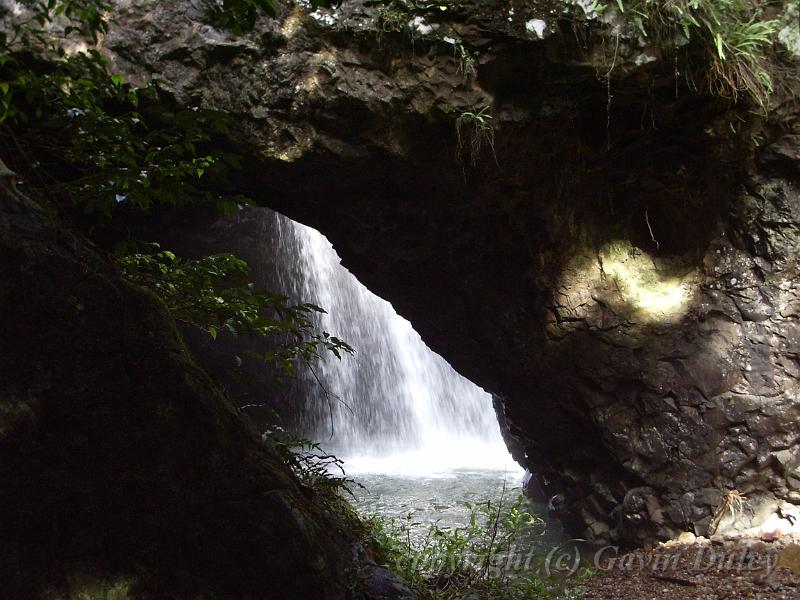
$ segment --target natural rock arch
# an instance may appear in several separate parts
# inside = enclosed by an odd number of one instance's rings
[[[767,118],[746,115],[726,101],[696,93],[674,78],[674,65],[639,60],[632,48],[613,61],[602,36],[578,43],[565,23],[551,22],[544,41],[524,27],[536,6],[503,20],[502,2],[467,3],[452,24],[463,40],[480,49],[476,77],[470,81],[448,43],[376,32],[374,13],[360,2],[345,2],[333,23],[284,7],[278,20],[262,19],[254,33],[236,40],[202,23],[201,14],[185,7],[147,1],[121,10],[120,24],[103,43],[115,66],[136,81],[162,76],[178,103],[219,108],[237,116],[237,128],[226,142],[246,157],[244,168],[227,185],[322,231],[333,241],[348,267],[413,322],[428,344],[471,379],[497,394],[507,431],[557,513],[590,541],[637,543],[691,529],[704,535],[725,489],[739,490],[768,512],[779,503],[800,503],[797,382],[798,304],[795,287],[799,213],[795,119],[789,105],[776,107]],[[456,140],[456,116],[492,104],[494,145],[471,166]],[[765,137],[759,152],[752,153],[750,137]]]

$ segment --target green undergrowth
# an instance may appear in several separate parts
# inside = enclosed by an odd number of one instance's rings
[[[464,598],[490,598],[494,600],[555,599],[578,599],[584,596],[583,585],[592,572],[585,570],[567,575],[551,571],[545,555],[531,551],[530,547],[543,532],[543,523],[541,518],[529,512],[523,496],[509,500],[504,494],[499,500],[465,505],[469,514],[464,525],[453,527],[442,526],[440,522],[426,523],[415,521],[412,513],[401,519],[373,515],[365,518],[377,560],[404,577],[421,600],[454,600]]]
[[[595,573],[588,569],[565,569],[563,564],[550,564],[551,558],[534,547],[544,530],[543,519],[529,511],[527,502],[522,495],[509,499],[505,488],[499,499],[464,504],[467,512],[464,525],[444,526],[438,520],[432,523],[415,520],[412,512],[400,519],[376,514],[360,514],[351,501],[355,490],[364,486],[346,475],[343,461],[322,449],[319,444],[280,427],[272,427],[263,434],[263,441],[274,448],[298,478],[299,483],[338,516],[361,541],[365,558],[393,571],[402,577],[420,600],[451,600],[464,599],[521,600],[544,599],[578,600],[584,597],[585,583]]]
[[[302,486],[312,490],[324,500],[340,508],[346,505],[348,514],[350,505],[342,503],[348,496],[352,496],[354,488],[362,486],[346,474],[343,461],[335,455],[324,450],[321,444],[280,426],[274,425],[262,433],[262,441],[274,449],[278,455],[290,468]]]
[[[686,46],[703,58],[703,82],[691,80],[691,84],[699,89],[704,84],[708,91],[733,100],[748,99],[761,106],[766,106],[774,87],[772,69],[773,44],[780,28],[779,15],[785,14],[799,3],[795,0],[776,0],[764,2],[744,0],[598,0],[589,5],[571,0],[562,0],[562,18],[571,18],[577,27],[599,24],[605,35],[615,39],[625,38],[653,45],[667,55],[681,55],[683,61],[687,55],[677,52]],[[402,32],[412,36],[442,41],[455,39],[456,54],[472,57],[477,50],[467,47],[448,23],[449,16],[467,10],[458,0],[431,2],[419,0],[391,0],[379,3],[378,24],[381,32]],[[424,17],[438,26],[423,33],[413,26],[415,17]],[[547,15],[552,14],[553,2],[530,2],[533,9],[540,5]],[[688,63],[677,70],[689,74]]]
[[[769,57],[779,22],[769,16],[776,7],[787,8],[790,2],[753,2],[749,0],[611,0],[608,4],[596,4],[598,12],[605,12],[612,7],[617,10],[628,24],[632,34],[653,42],[666,51],[670,52],[688,43],[700,48],[706,59],[707,84],[711,92],[736,100],[745,96],[761,106],[766,105],[773,88]]]
[[[324,451],[319,444],[279,427],[273,427],[263,434],[264,441],[275,449],[296,475],[300,484],[326,505],[361,541],[365,558],[393,571],[402,577],[420,600],[458,600],[462,599],[523,600],[541,599],[576,600],[583,599],[587,582],[597,574],[592,570],[563,564],[563,557],[575,558],[571,551],[558,548],[561,561],[535,547],[544,532],[544,521],[531,511],[524,496],[509,497],[505,487],[499,499],[465,504],[466,514],[463,525],[446,526],[439,522],[416,521],[412,512],[401,518],[372,514],[361,514],[350,501],[356,488],[364,488],[361,484],[346,475],[343,462],[334,455]]]

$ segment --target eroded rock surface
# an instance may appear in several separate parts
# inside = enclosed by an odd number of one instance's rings
[[[417,21],[346,1],[339,10],[308,15],[300,6],[282,4],[278,19],[261,19],[254,33],[236,39],[206,24],[201,12],[177,3],[118,2],[118,25],[104,42],[115,66],[137,82],[160,76],[179,103],[221,109],[236,115],[237,125],[229,141],[246,160],[227,185],[326,233],[348,267],[413,322],[428,344],[466,375],[498,395],[509,435],[556,513],[589,541],[638,543],[691,530],[704,536],[727,488],[765,506],[800,502],[798,368],[800,329],[796,283],[800,201],[797,141],[800,130],[793,106],[778,93],[768,116],[756,116],[687,86],[687,78],[675,77],[675,62],[631,38],[599,35],[593,25],[599,15],[564,12],[564,3],[467,2],[435,19]],[[493,132],[487,136],[474,116],[488,105]],[[463,61],[458,45],[468,48],[474,61]]]

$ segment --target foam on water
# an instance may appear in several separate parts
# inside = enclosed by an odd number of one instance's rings
[[[429,445],[384,456],[368,455],[357,455],[345,456],[346,472],[351,475],[378,474],[411,477],[453,477],[464,472],[497,472],[499,476],[506,474],[510,480],[517,481],[523,476],[523,469],[513,461],[504,445],[480,443],[463,440],[443,440],[441,444]]]

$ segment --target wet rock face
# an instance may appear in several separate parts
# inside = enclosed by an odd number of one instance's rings
[[[689,530],[705,535],[726,489],[734,489],[762,503],[799,502],[797,385],[800,330],[796,284],[800,209],[796,141],[799,130],[790,107],[779,104],[767,119],[745,118],[730,105],[675,84],[673,62],[641,59],[649,51],[624,40],[619,47],[596,35],[574,36],[572,24],[545,2],[521,8],[499,1],[465,5],[436,21],[429,37],[390,31],[383,16],[357,2],[346,2],[338,12],[310,15],[285,5],[278,20],[264,19],[253,34],[236,40],[202,22],[203,16],[180,5],[152,2],[120,3],[119,25],[104,42],[115,66],[135,79],[166,78],[177,101],[231,111],[238,119],[231,140],[247,164],[227,185],[326,233],[348,267],[413,322],[428,344],[466,375],[494,393],[515,452],[535,474],[532,483],[576,533],[596,542],[639,543]],[[466,65],[447,39],[461,41],[478,58]],[[480,127],[473,115],[490,105],[492,133]],[[763,140],[755,157],[748,146],[755,135]]]

